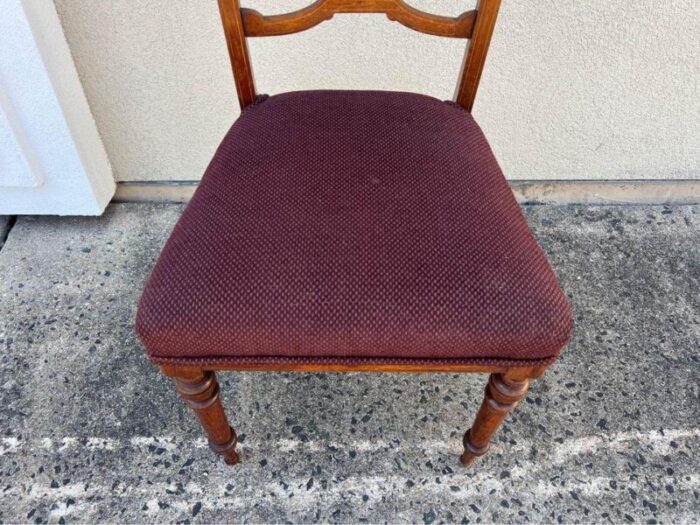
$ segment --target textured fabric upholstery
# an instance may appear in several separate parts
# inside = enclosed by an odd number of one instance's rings
[[[554,360],[571,335],[571,308],[546,259],[532,235],[484,135],[469,113],[453,104],[422,95],[391,92],[311,91],[281,94],[261,100],[246,109],[223,140],[192,199],[167,242],[148,281],[138,309],[137,331],[153,361],[161,363],[317,362],[463,362],[516,364],[545,363]]]

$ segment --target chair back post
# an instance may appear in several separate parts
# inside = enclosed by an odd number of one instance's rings
[[[225,35],[239,102],[242,110],[257,98],[252,67],[244,30],[239,0],[218,0],[219,8]]]
[[[477,7],[477,15],[473,33],[464,62],[456,97],[456,102],[468,112],[472,111],[482,74],[500,6],[501,0],[479,0]]]
[[[242,109],[256,100],[256,93],[251,63],[246,41],[247,36],[261,37],[290,34],[305,30],[332,18],[335,13],[383,13],[390,19],[419,32],[446,37],[471,39],[463,66],[455,101],[471,113],[500,5],[500,0],[478,0],[477,8],[455,17],[440,16],[423,12],[400,0],[318,0],[306,7],[290,13],[266,16],[252,9],[241,9],[239,0],[218,0],[220,11],[240,104]]]

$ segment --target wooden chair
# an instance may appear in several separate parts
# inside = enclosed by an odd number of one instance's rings
[[[497,427],[526,394],[530,380],[539,377],[556,359],[571,334],[571,310],[545,257],[533,237],[486,140],[471,113],[501,0],[481,0],[475,9],[453,18],[424,13],[398,0],[320,0],[294,13],[270,16],[239,7],[238,0],[218,0],[242,113],[223,141],[148,280],[137,314],[137,331],[154,363],[175,380],[177,392],[196,414],[208,436],[211,449],[232,465],[238,461],[235,430],[229,425],[220,400],[216,370],[327,372],[478,372],[491,374],[476,420],[464,436],[464,466],[486,452]],[[414,30],[439,36],[471,39],[454,103],[421,95],[370,91],[307,91],[264,97],[256,93],[245,37],[282,35],[307,30],[338,13],[380,13]]]

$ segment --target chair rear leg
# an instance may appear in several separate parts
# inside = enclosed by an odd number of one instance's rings
[[[505,418],[527,394],[530,377],[538,377],[544,370],[537,369],[534,374],[529,376],[521,371],[491,374],[486,389],[484,398],[473,425],[464,435],[464,452],[460,458],[461,463],[465,466],[471,465],[476,458],[485,454],[489,449],[491,440]]]
[[[220,399],[220,389],[214,372],[195,369],[186,369],[172,374],[175,380],[177,392],[188,406],[193,409],[208,437],[210,447],[212,451],[224,457],[226,463],[232,465],[238,462],[239,458],[236,451],[237,439],[235,431],[229,424]]]

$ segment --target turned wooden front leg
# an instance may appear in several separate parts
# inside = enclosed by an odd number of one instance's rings
[[[478,457],[484,454],[488,451],[491,439],[500,426],[507,414],[515,408],[519,402],[527,393],[529,382],[527,378],[510,377],[506,374],[496,373],[490,375],[484,399],[472,427],[465,433],[463,441],[465,450],[460,459],[463,465],[468,466]]]
[[[237,437],[235,432],[228,422],[221,402],[219,386],[214,372],[208,371],[195,370],[186,374],[176,376],[175,379],[177,392],[188,406],[194,410],[208,437],[210,448],[216,453],[223,456],[227,464],[234,464],[238,462],[239,458],[236,451]]]

